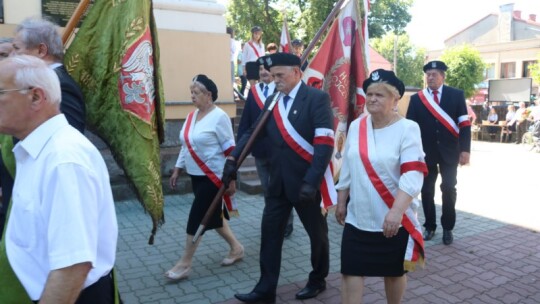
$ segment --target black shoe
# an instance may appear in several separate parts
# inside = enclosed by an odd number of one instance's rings
[[[315,297],[326,289],[326,285],[318,286],[319,287],[315,286],[309,284],[309,282],[307,286],[302,289],[297,293],[296,294],[296,299],[301,300],[313,298]]]
[[[427,241],[431,240],[434,236],[435,234],[435,230],[430,230],[426,229],[423,234],[423,239]]]
[[[284,237],[286,238],[290,237],[291,233],[292,235],[293,229],[293,225],[291,224],[289,225],[287,225],[284,232]]]
[[[267,295],[253,291],[252,292],[245,294],[234,294],[235,298],[243,302],[248,303],[266,303],[270,304],[271,303],[275,303],[275,295]]]
[[[449,245],[452,244],[453,240],[453,234],[451,230],[443,230],[443,239],[442,237],[443,242],[445,245]]]

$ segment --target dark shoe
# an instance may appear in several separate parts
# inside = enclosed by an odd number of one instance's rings
[[[434,236],[435,235],[435,231],[433,230],[427,230],[427,228],[424,232],[423,237],[423,239],[427,241],[431,240]]]
[[[445,245],[449,245],[452,244],[453,240],[453,234],[451,230],[443,230],[443,239],[442,237],[443,242]]]
[[[291,224],[292,225],[287,225],[284,233],[284,237],[286,238],[290,237],[291,233],[292,235],[293,229],[293,225]]]
[[[301,300],[313,298],[315,297],[326,289],[326,285],[323,285],[318,287],[311,285],[308,284],[296,294],[296,299]]]
[[[235,298],[243,302],[248,303],[275,303],[275,295],[267,295],[252,291],[252,292],[245,294],[234,294]]]

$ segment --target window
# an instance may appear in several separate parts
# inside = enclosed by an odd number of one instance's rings
[[[531,65],[536,64],[537,64],[537,61],[535,60],[531,61],[523,61],[523,64],[522,77],[531,77],[531,73],[529,69]]]
[[[501,63],[501,78],[512,78],[516,77],[515,70],[515,66],[516,66],[515,62],[509,62],[507,63]]]
[[[489,64],[487,64],[487,66],[484,72],[484,80],[493,79],[495,78],[495,64],[493,63]]]

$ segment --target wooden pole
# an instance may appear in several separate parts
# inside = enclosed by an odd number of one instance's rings
[[[339,0],[334,7],[319,30],[306,49],[303,54],[301,58],[301,66],[303,65],[306,60],[307,60],[308,56],[320,39],[323,34],[329,26],[339,12],[341,7],[345,1],[357,1],[355,0]]]
[[[69,40],[69,39],[72,35],[75,29],[75,28],[86,11],[88,7],[90,4],[91,0],[81,0],[67,24],[64,30],[62,37],[62,42],[64,47]]]
[[[257,136],[265,125],[275,105],[279,99],[281,93],[277,93],[271,103],[267,110],[266,110],[258,121],[256,126],[249,138],[246,144],[237,160],[237,170],[250,152],[252,146],[256,140]],[[223,184],[218,191],[206,213],[201,222],[193,238],[193,243],[196,243],[198,239],[204,231],[211,217],[214,213],[216,209],[220,204],[223,196],[226,190]]]

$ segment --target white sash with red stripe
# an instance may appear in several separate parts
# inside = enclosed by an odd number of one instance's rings
[[[194,117],[195,111],[192,112],[187,115],[186,125],[183,136],[186,146],[190,154],[196,163],[199,167],[205,174],[214,184],[218,188],[222,187],[222,182],[218,175],[209,168],[202,159],[198,156],[193,147],[191,132],[194,129],[195,121]],[[229,195],[224,195],[223,199],[228,210],[231,215],[237,213],[237,209],[233,201]]]
[[[451,134],[458,138],[459,135],[459,130],[458,126],[450,116],[441,108],[439,104],[435,102],[432,96],[427,89],[418,92],[421,101],[425,105],[429,112],[449,130]]]
[[[261,110],[264,108],[264,103],[266,99],[266,98],[264,95],[263,91],[258,84],[251,87],[251,90],[255,100],[258,106]]]
[[[254,51],[257,57],[257,58],[261,57],[261,56],[258,51],[256,47],[253,45],[252,41],[249,41],[248,44]]]
[[[394,201],[394,196],[380,178],[375,168],[372,164],[369,157],[370,149],[374,154],[376,144],[374,138],[371,120],[371,116],[367,116],[361,119],[359,126],[359,149],[361,161],[375,189],[389,209],[392,208]],[[407,208],[403,217],[401,224],[409,234],[409,238],[405,255],[405,261],[416,263],[417,262],[423,265],[424,261],[424,245],[421,227],[419,221],[411,208]],[[380,170],[384,170],[384,168],[376,168]]]
[[[288,146],[305,160],[311,163],[313,157],[314,149],[313,145],[306,141],[294,128],[287,118],[287,113],[282,102],[278,102],[278,107],[273,112],[274,118],[281,134]],[[320,188],[322,199],[321,206],[325,209],[337,203],[337,191],[336,191],[333,178],[331,165],[329,165],[326,170]],[[333,130],[320,128],[315,130],[314,144],[327,144],[333,147],[334,141],[333,134]]]

